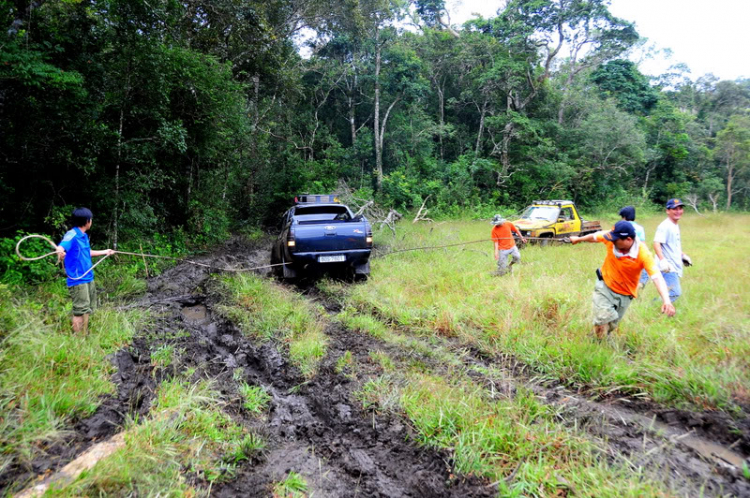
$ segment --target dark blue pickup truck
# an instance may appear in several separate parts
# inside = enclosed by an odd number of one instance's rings
[[[372,248],[372,229],[366,218],[362,216],[355,217],[348,207],[339,203],[334,195],[302,195],[295,198],[295,205],[285,213],[280,234],[272,248],[271,255],[271,264],[283,264],[272,269],[278,278],[293,278],[303,275],[320,273],[332,270],[342,270],[350,272],[355,278],[366,279],[370,272],[369,260]]]

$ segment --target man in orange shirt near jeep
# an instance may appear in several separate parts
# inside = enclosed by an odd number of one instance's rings
[[[494,244],[494,254],[498,266],[496,275],[501,276],[506,274],[514,263],[520,263],[520,254],[511,231],[517,232],[522,242],[526,243],[526,240],[516,226],[512,222],[506,221],[501,215],[497,214],[493,217],[492,224],[494,225],[491,234]],[[511,259],[510,265],[508,262],[509,255]]]
[[[570,236],[570,242],[574,244],[581,242],[603,242],[607,247],[606,257],[601,269],[597,269],[598,280],[595,286],[593,297],[594,321],[594,332],[599,339],[616,329],[629,305],[636,296],[641,272],[644,268],[653,281],[663,301],[661,312],[670,316],[675,315],[675,309],[671,302],[666,284],[651,254],[645,244],[637,240],[633,225],[627,221],[618,221],[610,232],[602,231],[582,236]]]

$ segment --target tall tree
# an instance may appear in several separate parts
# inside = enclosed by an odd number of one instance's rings
[[[722,162],[725,170],[726,192],[726,209],[728,210],[732,207],[733,195],[740,191],[739,180],[748,181],[746,177],[750,171],[750,117],[746,115],[733,115],[729,120],[726,127],[717,134],[718,157]],[[746,189],[750,186],[745,183],[741,188]]]

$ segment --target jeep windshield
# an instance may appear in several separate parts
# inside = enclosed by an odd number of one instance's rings
[[[521,217],[522,219],[535,220],[543,220],[553,222],[557,220],[558,213],[561,211],[557,206],[529,206]]]
[[[295,209],[294,216],[298,223],[312,223],[319,222],[342,221],[349,221],[351,218],[349,211],[345,206],[337,205],[317,205],[311,206],[298,207]]]

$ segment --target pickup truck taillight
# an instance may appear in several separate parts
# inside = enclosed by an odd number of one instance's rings
[[[373,244],[373,235],[371,229],[368,229],[368,231],[366,237],[366,243],[369,247],[370,246]]]
[[[287,243],[286,243],[288,248],[295,248],[296,246],[295,238],[294,236],[294,232],[290,230],[287,237]]]

